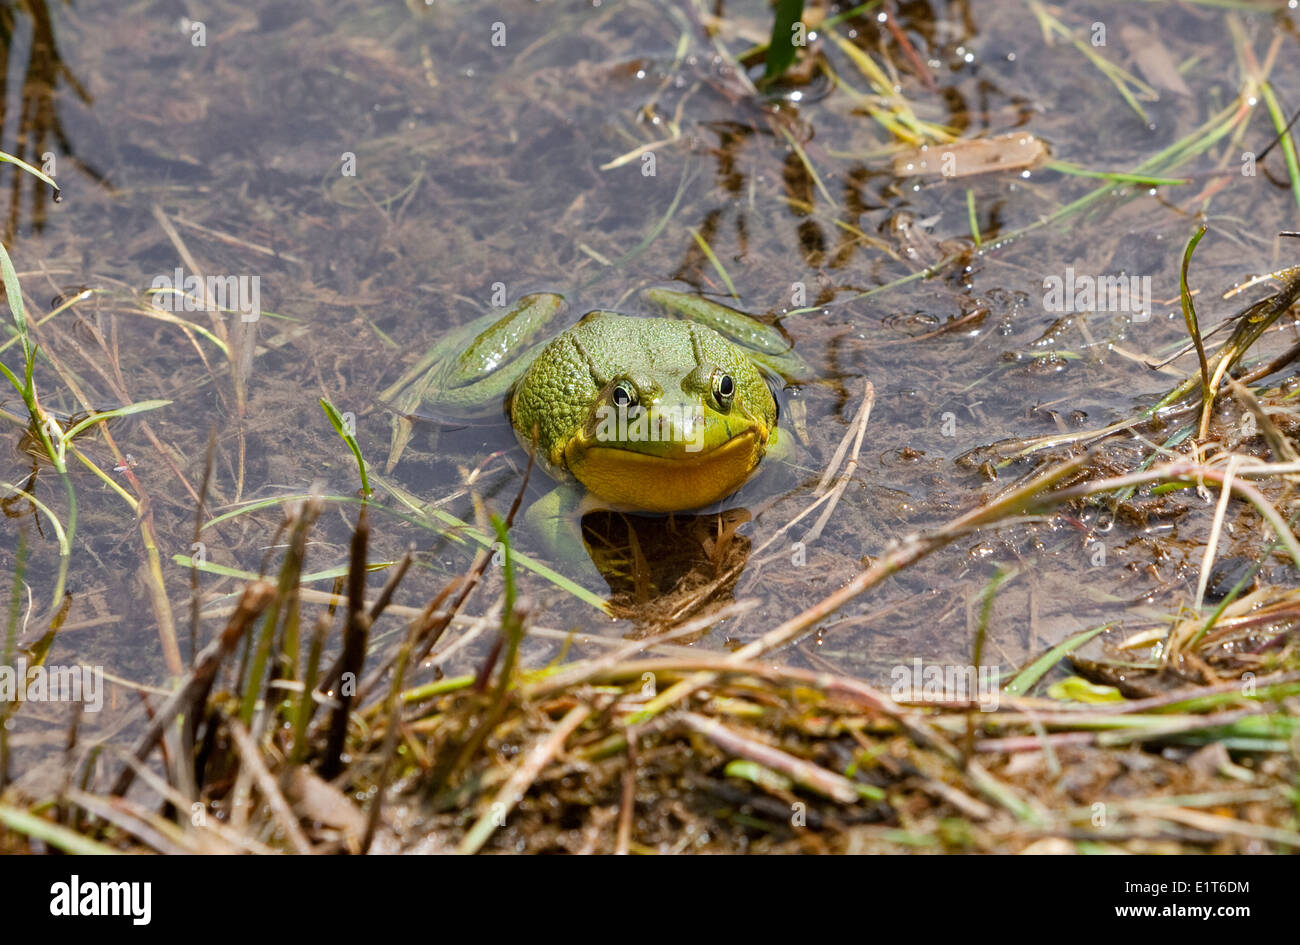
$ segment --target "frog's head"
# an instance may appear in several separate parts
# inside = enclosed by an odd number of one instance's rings
[[[717,501],[739,488],[754,470],[776,435],[777,406],[763,374],[741,349],[710,329],[679,320],[635,318],[596,312],[560,340],[569,372],[569,385],[550,388],[559,395],[550,411],[572,418],[566,428],[538,438],[551,466],[562,466],[596,497],[617,505],[662,512],[699,508]],[[519,407],[527,406],[517,398],[516,429],[520,426]]]

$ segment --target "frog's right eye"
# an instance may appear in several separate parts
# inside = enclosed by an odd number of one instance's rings
[[[637,397],[635,389],[628,381],[620,381],[615,384],[610,395],[611,403],[617,408],[623,408],[635,405]]]

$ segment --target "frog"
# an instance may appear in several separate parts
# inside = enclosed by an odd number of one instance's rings
[[[388,468],[392,469],[412,434],[414,419],[478,422],[503,413],[520,445],[557,486],[525,511],[526,522],[558,557],[573,559],[581,546],[581,517],[596,509],[655,515],[710,509],[741,490],[765,461],[789,458],[794,428],[782,414],[781,395],[813,376],[809,367],[780,328],[700,295],[653,287],[642,290],[637,313],[594,309],[567,328],[561,327],[568,305],[560,293],[538,292],[521,297],[503,314],[488,313],[448,333],[381,396],[395,412]]]

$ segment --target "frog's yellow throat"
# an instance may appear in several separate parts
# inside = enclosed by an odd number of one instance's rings
[[[749,478],[765,451],[767,436],[761,426],[731,438],[718,447],[702,452],[683,452],[670,456],[658,456],[615,447],[595,446],[575,440],[565,448],[565,462],[570,472],[596,498],[620,507],[663,513],[701,508],[718,501],[735,491]]]

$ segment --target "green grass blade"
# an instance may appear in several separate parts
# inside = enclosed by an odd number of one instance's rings
[[[210,562],[198,563],[190,555],[174,554],[171,559],[177,564],[186,568],[194,568],[202,572],[222,576],[231,577],[250,582],[258,580],[260,576],[253,572],[221,565]],[[299,575],[299,585],[328,579],[332,580],[347,574],[350,566],[345,564],[320,571]],[[369,573],[381,571],[397,563],[392,561],[368,562],[365,570]]]
[[[1202,395],[1202,421],[1201,432],[1204,437],[1212,405],[1213,396],[1208,365],[1197,317],[1188,284],[1187,277],[1192,255],[1196,247],[1207,231],[1207,227],[1203,223],[1186,246],[1180,270],[1180,301],[1188,332],[1195,346],[1199,361]]]
[[[691,228],[690,232],[694,239],[720,276],[733,299],[739,301],[739,296],[729,275],[709,244],[696,228]]]
[[[120,852],[81,835],[67,828],[8,805],[0,804],[0,822],[16,832],[39,840],[48,845],[72,854],[87,855],[116,855]]]
[[[359,470],[363,494],[368,498],[372,493],[367,474],[367,468],[360,449],[353,434],[347,431],[342,417],[336,408],[325,398],[320,398],[320,403],[335,430],[348,446],[355,457]]]
[[[1084,631],[1071,637],[1054,647],[1019,673],[1013,680],[1004,687],[1003,692],[1009,695],[1022,695],[1029,691],[1043,676],[1065,656],[1103,631],[1110,625],[1104,625]]]
[[[972,189],[966,188],[966,197],[969,225],[974,244],[977,248],[981,246],[981,238],[976,207],[975,197]]]
[[[78,434],[93,424],[112,418],[126,416],[151,410],[170,405],[174,401],[166,400],[148,400],[109,410],[96,413],[78,422],[63,433],[62,438],[65,444],[70,441]]]
[[[451,528],[456,529],[457,534],[468,538],[486,548],[491,548],[496,540],[476,528],[448,513],[429,504],[424,504],[394,483],[382,481],[383,488],[413,511],[427,518],[432,518]],[[528,555],[515,550],[513,556],[514,563],[529,570],[605,614],[608,614],[607,604],[603,599],[567,577]]]
[[[804,4],[803,0],[778,0],[765,62],[764,82],[770,82],[780,77],[793,63],[797,53],[797,48],[794,43],[794,26],[801,18]]]
[[[1092,170],[1066,161],[1049,161],[1044,164],[1045,168],[1069,175],[1074,176],[1107,180],[1117,183],[1129,183],[1147,186],[1181,186],[1190,183],[1188,178],[1172,178],[1138,173],[1103,171]]]
[[[21,495],[46,515],[55,531],[57,542],[59,546],[61,556],[66,557],[70,554],[71,548],[66,534],[62,524],[49,507],[28,492],[9,482],[0,482],[0,487],[7,490],[16,495]]]
[[[54,190],[56,202],[61,199],[61,188],[53,179],[32,165],[21,159],[4,151],[0,151],[0,162],[13,164],[50,186]]]
[[[1300,162],[1298,162],[1295,142],[1293,134],[1287,130],[1287,120],[1281,109],[1271,85],[1267,82],[1261,81],[1260,88],[1274,125],[1281,138],[1280,143],[1285,157],[1294,197],[1299,208],[1300,206]]]

